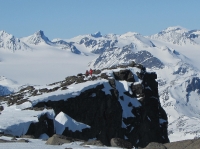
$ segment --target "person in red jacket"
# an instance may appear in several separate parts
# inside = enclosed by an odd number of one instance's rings
[[[89,72],[92,77],[92,75],[93,71],[90,67],[90,71]]]

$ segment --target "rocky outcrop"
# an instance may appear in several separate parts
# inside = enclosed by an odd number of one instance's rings
[[[191,140],[186,140],[180,141],[169,143],[164,144],[153,142],[149,143],[145,148],[140,148],[140,147],[137,149],[199,149],[200,145],[200,139],[195,139]]]
[[[45,115],[41,115],[38,119],[38,122],[32,123],[31,123],[27,132],[26,135],[32,135],[36,138],[39,138],[41,134],[45,134],[44,133],[48,135],[48,136],[52,136],[55,132],[54,131],[54,122],[53,120],[48,118],[47,114],[43,114]]]
[[[187,149],[199,149],[200,147],[200,139],[194,139],[192,140],[187,140],[175,142],[164,144],[164,147],[165,145],[167,149],[184,149],[182,148]]]
[[[166,143],[170,142],[167,135],[167,116],[160,104],[158,93],[158,83],[156,82],[157,74],[147,72],[143,66],[133,63],[130,64],[130,65],[101,70],[94,70],[93,76],[86,77],[83,73],[76,76],[67,77],[65,80],[51,84],[46,88],[38,88],[33,86],[27,87],[10,96],[4,97],[4,99],[11,106],[16,104],[20,106],[21,105],[32,104],[32,106],[23,110],[36,110],[53,109],[55,115],[55,119],[49,118],[47,114],[40,115],[38,118],[38,122],[32,122],[26,134],[27,135],[32,135],[36,138],[45,133],[50,137],[54,134],[58,133],[58,134],[72,138],[75,138],[87,141],[92,139],[99,141],[104,145],[110,146],[113,138],[118,138],[118,140],[124,140],[128,146],[143,147],[147,146],[151,142]],[[70,85],[74,85],[78,84],[85,85],[89,81],[91,82],[96,81],[97,85],[90,87],[85,86],[85,89],[78,94],[72,93],[72,96],[61,96],[57,95],[60,92],[64,93],[71,89]],[[71,118],[74,123],[87,126],[79,130],[80,129],[75,130],[71,129],[67,123]],[[55,127],[57,122],[63,129],[62,131]],[[40,100],[42,95],[49,96],[46,100]],[[32,100],[37,98],[37,102]],[[101,80],[101,84],[97,82]],[[52,96],[55,92],[56,95]],[[62,115],[62,117],[56,117]]]

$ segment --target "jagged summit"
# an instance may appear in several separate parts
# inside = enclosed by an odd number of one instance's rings
[[[44,37],[44,32],[41,30],[38,31],[33,34],[37,34],[35,35],[42,37],[40,38]]]
[[[51,41],[45,36],[43,31],[41,30],[38,31],[33,34],[33,35],[23,38],[23,40],[30,44],[32,44],[37,45],[42,43],[51,44]]]
[[[1,40],[16,38],[11,34],[7,33],[7,32],[3,30],[1,31],[0,32],[0,39],[3,39]]]
[[[102,37],[102,35],[100,31],[97,32],[93,34],[91,34],[91,36],[97,38]]]
[[[8,33],[4,31],[0,31],[0,48],[12,50],[12,51],[19,50],[26,50],[31,48],[28,46],[23,42],[20,42],[22,41],[11,34]]]
[[[0,38],[7,37],[9,35],[11,35],[6,32],[7,31],[2,30],[0,32]]]

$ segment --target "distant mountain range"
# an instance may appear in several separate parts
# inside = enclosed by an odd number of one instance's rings
[[[72,45],[76,47],[76,45],[83,45],[86,47],[91,49],[91,52],[98,54],[102,54],[103,52],[107,50],[111,50],[113,48],[126,46],[132,43],[135,47],[155,47],[154,40],[156,40],[164,42],[171,43],[175,45],[182,45],[182,46],[190,44],[195,45],[199,45],[200,43],[200,30],[191,30],[189,31],[181,27],[176,26],[178,27],[170,27],[156,34],[149,36],[142,36],[141,34],[133,32],[128,32],[124,34],[120,35],[112,34],[108,34],[103,36],[100,32],[97,32],[93,34],[86,35],[82,35],[68,40],[60,39],[54,39],[51,41],[45,36],[43,31],[40,30],[29,36],[28,37],[18,38],[4,31],[0,31],[0,48],[8,49],[13,50],[24,50],[29,48],[28,44],[29,45],[33,45],[48,44],[54,46],[56,45],[64,47],[67,46],[71,47]]]
[[[43,31],[39,31],[30,36],[21,38],[16,38],[12,35],[7,33],[4,31],[0,31],[0,50],[14,51],[35,50],[45,48],[51,48],[55,50],[63,50],[78,55],[89,57],[92,55],[96,54],[96,58],[91,61],[87,61],[89,67],[95,69],[100,69],[118,66],[119,65],[127,65],[132,61],[139,63],[146,67],[148,71],[152,71],[156,72],[158,76],[157,81],[159,85],[159,92],[161,104],[167,113],[168,114],[169,124],[168,134],[171,141],[175,141],[187,139],[199,138],[200,136],[200,72],[200,30],[188,30],[178,26],[174,27],[170,27],[156,34],[148,36],[144,36],[138,33],[130,32],[121,35],[113,34],[109,34],[103,35],[99,32],[92,34],[82,35],[69,39],[54,39],[51,41],[45,36]],[[0,57],[0,64],[3,60],[3,54]]]

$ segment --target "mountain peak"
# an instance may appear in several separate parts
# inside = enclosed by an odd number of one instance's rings
[[[0,34],[2,34],[6,33],[3,29],[2,31],[1,29]]]
[[[28,43],[38,45],[36,44],[44,43],[49,44],[52,42],[43,34],[45,33],[41,30],[40,30],[36,32],[32,35],[28,37],[26,38],[28,39],[26,39]]]
[[[102,37],[102,35],[100,31],[97,32],[93,34],[91,34],[91,36],[96,38],[101,37]]]
[[[169,27],[162,31],[167,32],[175,31],[178,32],[187,32],[189,31],[185,28],[180,26],[171,26],[173,27]]]
[[[151,40],[152,39],[160,40],[165,42],[169,42],[173,44],[180,45],[180,46],[188,44],[194,45],[197,44],[197,43],[189,38],[188,39],[190,31],[185,28],[184,28],[180,26],[171,26],[173,27],[169,27],[164,30],[163,30],[156,34],[150,36]]]
[[[41,30],[38,31],[34,33],[39,36],[44,36],[44,32]]]
[[[131,37],[137,35],[141,35],[139,33],[133,32],[128,32],[126,33],[121,35],[120,37]]]
[[[2,48],[11,50],[15,51],[13,50],[21,50],[19,49],[25,50],[30,48],[24,43],[19,40],[21,39],[16,38],[14,35],[10,34],[3,30],[4,31],[0,31],[0,48]]]
[[[0,32],[0,38],[3,37],[4,38],[8,37],[12,38],[14,36],[10,34],[3,30],[1,31]]]

